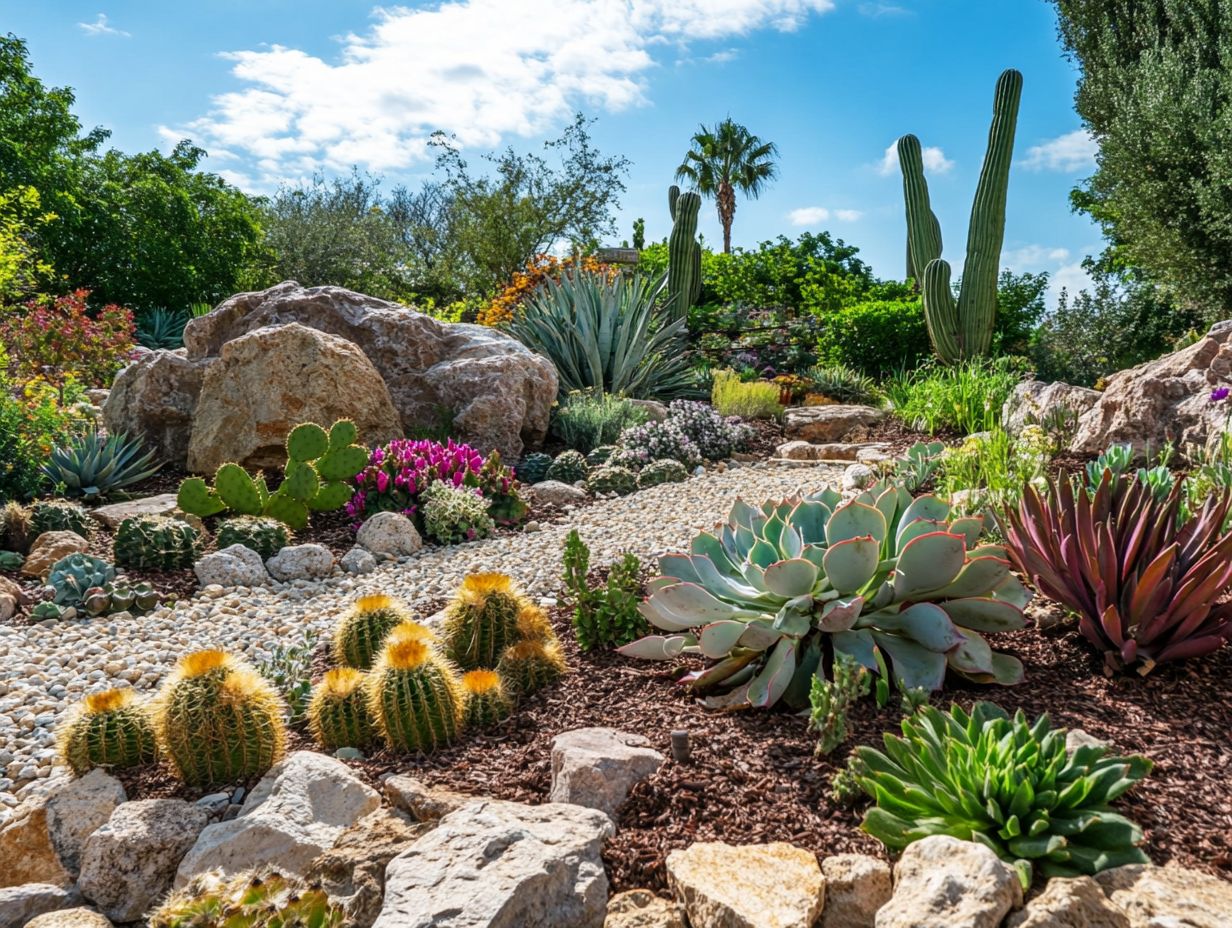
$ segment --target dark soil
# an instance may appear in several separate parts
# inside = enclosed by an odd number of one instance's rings
[[[655,775],[637,786],[620,811],[619,831],[603,852],[614,891],[637,887],[664,888],[666,853],[701,839],[744,843],[788,841],[824,856],[850,851],[887,856],[880,844],[858,830],[862,810],[839,807],[829,796],[830,782],[855,744],[879,745],[883,731],[896,729],[901,715],[895,706],[879,710],[871,699],[862,701],[850,719],[852,738],[829,757],[817,758],[804,719],[784,709],[722,713],[705,710],[674,680],[696,661],[657,664],[627,660],[610,652],[579,654],[564,608],[552,615],[573,671],[560,682],[526,699],[512,717],[488,732],[469,733],[460,744],[427,757],[408,757],[381,750],[350,766],[375,786],[384,773],[411,774],[431,784],[475,794],[531,803],[545,802],[549,791],[551,741],[557,733],[584,726],[613,726],[645,736],[669,759]],[[1034,716],[1047,711],[1057,727],[1081,728],[1125,753],[1145,752],[1157,763],[1152,775],[1119,802],[1122,810],[1145,829],[1149,856],[1232,879],[1232,753],[1227,746],[1232,718],[1226,683],[1232,676],[1232,648],[1202,659],[1162,667],[1148,678],[1102,676],[1100,660],[1076,632],[1066,629],[1047,634],[1031,629],[999,636],[998,647],[1020,657],[1026,666],[1026,682],[1016,687],[982,687],[955,681],[933,700],[938,705],[987,699]],[[124,775],[131,798],[192,794],[160,768]],[[687,764],[671,760],[670,736],[674,730],[688,731],[693,756]],[[294,733],[291,747],[312,747],[305,735]],[[318,675],[329,665],[323,651],[313,666]]]

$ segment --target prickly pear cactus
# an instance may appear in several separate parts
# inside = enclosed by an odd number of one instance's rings
[[[516,466],[515,471],[516,478],[525,484],[533,484],[541,482],[546,478],[546,474],[553,461],[550,455],[540,452],[533,452],[524,456]]]
[[[81,776],[96,767],[113,768],[126,768],[154,762],[157,755],[156,741],[151,721],[144,707],[136,704],[132,689],[113,689],[89,695],[59,728],[56,741],[61,757],[77,776]]]
[[[627,468],[614,465],[606,465],[591,472],[586,482],[587,490],[591,493],[597,495],[615,494],[621,496],[631,494],[637,487],[638,479],[635,473]]]
[[[191,567],[201,552],[201,540],[197,530],[185,522],[172,518],[152,516],[143,516],[124,519],[117,528],[113,548],[117,565],[145,569],[170,569]]]
[[[562,482],[571,485],[586,479],[589,470],[585,458],[580,452],[571,450],[560,453],[545,473],[545,479]]]

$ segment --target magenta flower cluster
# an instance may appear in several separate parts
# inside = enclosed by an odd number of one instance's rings
[[[355,477],[357,490],[346,508],[349,515],[358,521],[377,511],[398,511],[410,517],[418,516],[420,494],[435,482],[443,482],[456,487],[470,486],[489,499],[509,495],[513,484],[512,475],[496,460],[489,459],[469,445],[456,443],[451,439],[445,444],[429,440],[400,439],[372,450],[368,466]]]

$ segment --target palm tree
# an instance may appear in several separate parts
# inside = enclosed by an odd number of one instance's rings
[[[777,149],[773,142],[765,142],[729,117],[709,130],[703,124],[692,138],[692,146],[676,173],[676,179],[689,183],[702,195],[714,196],[720,221],[723,227],[724,253],[731,252],[731,228],[736,208],[736,191],[756,200],[769,181],[777,175]]]

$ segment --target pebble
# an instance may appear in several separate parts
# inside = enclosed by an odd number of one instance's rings
[[[802,488],[808,493],[841,482],[842,470],[826,463],[798,469],[760,462],[721,472],[713,468],[682,484],[665,484],[568,512],[555,520],[541,520],[533,540],[517,533],[451,547],[426,547],[414,556],[383,557],[369,574],[349,574],[256,587],[207,587],[195,596],[122,621],[51,622],[26,626],[0,625],[0,808],[0,825],[10,813],[19,790],[54,772],[54,727],[83,695],[128,683],[142,695],[155,689],[182,653],[219,647],[251,658],[261,655],[272,641],[296,642],[302,630],[327,635],[340,615],[357,596],[381,592],[404,599],[413,607],[450,596],[466,574],[482,570],[507,572],[535,599],[548,602],[559,590],[563,539],[574,527],[592,550],[591,564],[604,565],[630,550],[649,563],[661,553],[686,548],[694,533],[723,519],[737,496],[753,501],[783,498]],[[233,795],[227,813],[237,810],[242,797]]]

